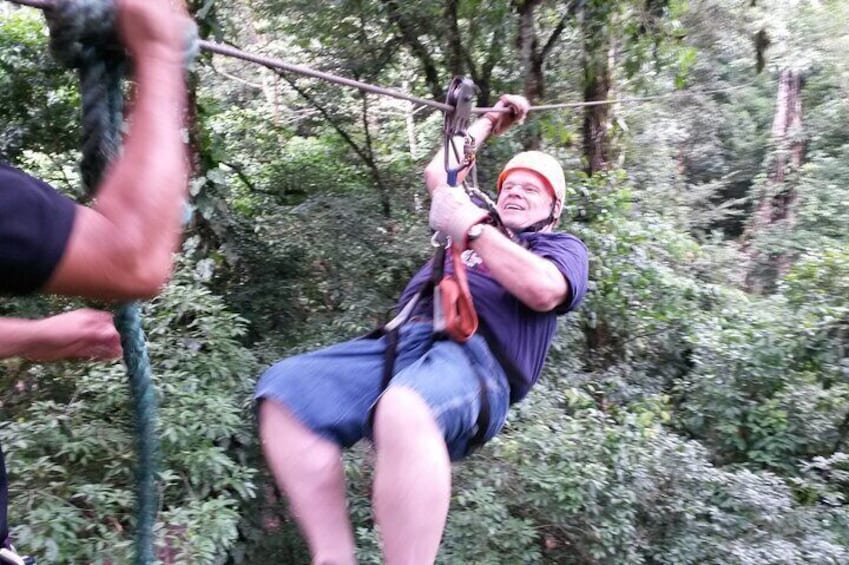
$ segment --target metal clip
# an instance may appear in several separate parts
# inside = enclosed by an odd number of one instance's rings
[[[450,238],[446,235],[438,231],[433,233],[431,239],[431,243],[432,247],[439,249],[440,248],[449,248],[451,244]]]
[[[469,125],[476,89],[474,82],[470,79],[462,77],[454,77],[449,86],[446,101],[447,105],[452,106],[452,110],[446,111],[445,115],[443,133],[447,136],[458,136],[465,135]]]
[[[465,149],[462,158],[454,144],[454,137],[459,136],[466,136],[470,121],[476,89],[474,82],[469,79],[461,77],[454,77],[449,87],[445,103],[453,108],[445,113],[443,128],[444,146],[444,165],[449,185],[456,186],[459,172],[468,167],[473,165],[473,152],[470,159],[469,151]],[[453,150],[455,158],[459,164],[458,168],[452,168],[449,151],[449,147]]]

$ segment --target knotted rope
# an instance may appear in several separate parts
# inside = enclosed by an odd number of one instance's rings
[[[81,173],[85,188],[90,195],[99,184],[109,163],[120,151],[123,106],[122,81],[127,65],[126,55],[117,35],[115,6],[111,0],[57,0],[45,12],[51,36],[50,47],[53,55],[64,65],[79,72],[82,101],[82,150]],[[120,334],[133,402],[137,440],[136,501],[136,564],[147,565],[154,562],[154,528],[158,507],[159,443],[157,433],[157,403],[145,338],[141,325],[141,309],[137,302],[120,305],[113,319]],[[190,62],[197,50],[196,28],[192,28],[187,58]]]
[[[96,189],[109,162],[117,155],[120,148],[120,130],[123,119],[122,113],[123,101],[121,86],[126,64],[125,55],[116,33],[115,12],[111,2],[100,0],[58,0],[45,13],[50,33],[50,49],[55,58],[66,67],[79,70],[82,105],[82,153],[81,172],[85,189],[90,195]]]

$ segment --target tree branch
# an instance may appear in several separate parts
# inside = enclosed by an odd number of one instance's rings
[[[565,28],[566,22],[575,15],[577,3],[573,2],[570,6],[568,11],[559,22],[546,41],[544,46],[538,56],[541,63],[552,49],[556,43]]]
[[[259,190],[258,190],[256,186],[245,173],[243,167],[235,163],[221,161],[223,162],[218,163],[226,166],[235,172],[237,176],[240,180],[250,191],[255,192],[264,192]]]
[[[415,26],[406,20],[400,12],[397,0],[381,0],[382,4],[386,7],[390,22],[396,25],[402,41],[419,61],[422,66],[426,82],[434,98],[438,100],[445,96],[444,87],[440,78],[438,69],[433,59],[424,44],[419,40],[417,30],[423,22],[418,22]]]

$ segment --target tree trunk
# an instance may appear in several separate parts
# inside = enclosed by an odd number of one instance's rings
[[[787,252],[778,252],[765,257],[751,241],[771,228],[779,226],[789,231],[795,223],[795,206],[798,195],[792,183],[787,183],[787,173],[800,169],[804,157],[805,145],[801,134],[802,122],[801,90],[803,83],[802,76],[786,68],[780,75],[774,119],[771,131],[773,151],[767,162],[767,182],[754,211],[748,233],[746,247],[749,257],[749,267],[746,280],[748,289],[761,292],[770,288],[778,278],[784,275],[790,267],[790,258]]]
[[[445,21],[447,33],[447,45],[446,62],[449,73],[453,76],[461,76],[465,74],[464,63],[464,49],[462,43],[458,22],[458,11],[457,0],[447,0],[445,4]]]
[[[537,7],[541,4],[541,0],[526,0],[517,5],[518,21],[517,46],[519,51],[520,61],[524,76],[523,94],[529,101],[534,102],[541,100],[544,94],[544,79],[542,73],[542,61],[539,55],[539,44],[534,22],[534,13]]]
[[[544,65],[545,59],[556,43],[564,30],[567,20],[574,16],[576,7],[579,3],[575,2],[571,3],[566,13],[560,20],[542,46],[537,31],[535,23],[535,13],[538,7],[542,4],[542,0],[526,0],[516,3],[518,18],[517,44],[523,76],[523,95],[533,104],[544,99],[545,94]],[[541,135],[539,131],[533,129],[530,134],[524,137],[522,141],[525,149],[537,149],[541,141]]]
[[[585,4],[581,11],[581,25],[584,49],[583,58],[583,88],[584,102],[597,102],[608,100],[611,81],[608,59],[610,43],[607,30],[610,8],[602,2],[590,1]],[[583,131],[583,148],[586,165],[585,172],[590,175],[607,169],[609,160],[609,141],[607,132],[609,124],[609,104],[602,103],[586,106],[584,110]]]

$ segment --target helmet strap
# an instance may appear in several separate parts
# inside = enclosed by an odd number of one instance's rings
[[[551,210],[548,217],[544,219],[534,223],[517,232],[520,233],[537,232],[552,224],[556,222],[557,219],[554,214],[557,205],[556,201],[552,205]]]

